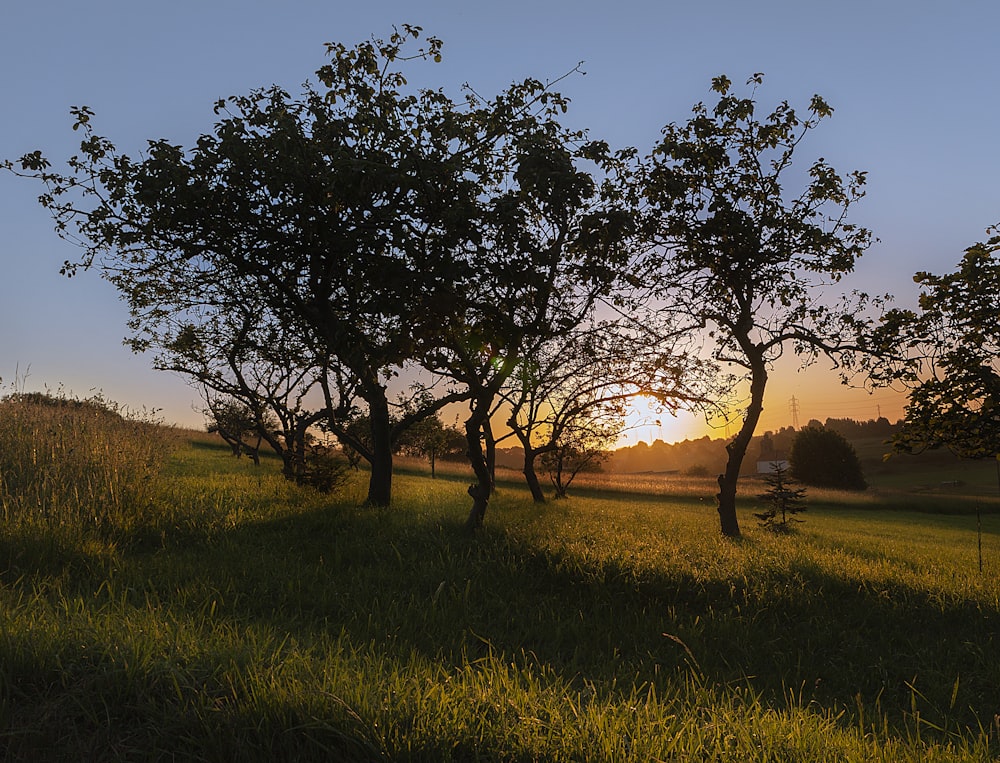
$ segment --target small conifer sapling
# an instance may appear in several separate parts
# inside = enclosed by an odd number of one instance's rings
[[[790,522],[800,522],[804,520],[793,518],[795,514],[805,511],[804,496],[807,488],[794,486],[783,463],[773,462],[771,471],[764,476],[768,489],[757,497],[767,503],[768,507],[765,511],[755,514],[762,526],[787,532]]]

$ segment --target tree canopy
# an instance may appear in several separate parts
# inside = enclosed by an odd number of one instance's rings
[[[833,109],[815,95],[802,116],[785,101],[761,117],[755,100],[762,75],[751,77],[749,95],[736,96],[727,77],[714,78],[715,105],[697,104],[688,122],[668,124],[648,157],[630,148],[620,152],[563,123],[569,100],[538,79],[518,81],[488,100],[470,88],[460,97],[407,84],[407,67],[441,59],[441,41],[405,24],[385,40],[327,45],[328,60],[297,95],[273,85],[216,102],[217,123],[188,147],[156,138],[134,159],[94,131],[89,107],[72,109],[82,144],[62,173],[39,151],[24,155],[18,171],[46,184],[39,201],[53,214],[57,231],[83,248],[64,273],[95,266],[115,285],[131,310],[129,342],[134,350],[153,352],[155,366],[187,375],[208,398],[230,400],[256,422],[261,436],[282,456],[289,478],[304,475],[307,434],[315,427],[330,432],[371,465],[368,501],[381,506],[391,501],[392,457],[405,432],[455,402],[467,404],[466,447],[475,476],[468,527],[481,526],[493,487],[494,416],[502,399],[514,408],[510,421],[530,457],[586,431],[588,414],[613,421],[626,394],[651,391],[664,407],[723,407],[725,390],[743,387],[741,429],[731,443],[718,497],[723,533],[738,535],[734,496],[741,463],[759,419],[770,365],[789,348],[809,362],[823,354],[845,364],[864,347],[866,296],[832,296],[824,291],[851,270],[870,240],[869,232],[846,221],[847,210],[864,194],[864,172],[841,176],[821,157],[802,172],[791,169],[798,145]],[[596,343],[579,345],[568,365],[603,372],[569,379],[559,365],[558,343],[594,332],[600,307],[631,319],[635,340],[595,354]],[[407,401],[395,402],[389,392],[393,379],[413,371],[431,380]],[[537,425],[545,415],[548,441],[539,442]]]
[[[826,487],[850,490],[864,490],[867,486],[860,463],[854,448],[843,435],[835,431],[821,427],[808,426],[799,431],[793,440],[790,453],[791,477],[805,484],[820,487]]]
[[[968,248],[954,271],[940,276],[920,271],[913,278],[921,287],[918,310],[896,309],[887,314],[876,337],[886,346],[900,350],[890,363],[881,364],[876,375],[883,380],[901,380],[911,389],[900,430],[890,439],[897,452],[915,453],[944,446],[962,458],[1000,457],[1000,258],[1000,236],[995,235]]]
[[[743,382],[749,390],[742,402],[742,426],[728,447],[729,457],[718,497],[722,531],[729,536],[740,534],[734,503],[740,467],[763,409],[764,393],[772,364],[789,348],[807,363],[824,354],[842,364],[863,347],[867,324],[863,318],[867,298],[859,293],[838,298],[824,291],[850,272],[872,238],[868,230],[847,221],[847,211],[863,196],[866,178],[862,171],[841,176],[822,157],[813,161],[804,174],[792,171],[794,157],[805,136],[834,111],[820,96],[813,96],[803,116],[783,100],[768,114],[760,116],[755,95],[763,75],[755,75],[747,83],[751,90],[745,97],[732,94],[732,81],[721,75],[711,84],[719,99],[712,108],[699,102],[687,123],[666,125],[659,141],[640,169],[641,193],[646,205],[644,231],[652,249],[637,280],[648,284],[657,301],[655,309],[675,324],[704,332],[708,354],[721,374],[733,370],[732,383]],[[801,191],[789,192],[789,185],[801,183]]]
[[[326,46],[331,61],[316,72],[320,85],[306,84],[296,97],[275,86],[216,102],[217,124],[187,149],[163,139],[150,141],[143,156],[133,160],[92,130],[90,109],[76,108],[74,128],[84,133],[80,154],[69,160],[69,174],[56,173],[38,152],[22,158],[22,168],[36,173],[50,189],[40,200],[54,214],[58,231],[82,244],[83,256],[63,268],[68,274],[97,262],[131,308],[132,347],[158,351],[158,363],[249,402],[277,403],[273,389],[256,381],[279,379],[295,417],[307,427],[324,420],[332,429],[350,416],[358,399],[367,406],[372,429],[371,448],[360,451],[372,462],[369,501],[387,505],[390,497],[392,432],[386,383],[413,354],[418,332],[428,325],[420,319],[448,298],[449,278],[442,276],[456,248],[468,239],[469,208],[478,205],[480,157],[491,153],[478,128],[483,115],[460,107],[438,91],[408,89],[400,66],[413,59],[440,58],[440,42],[433,37],[414,52],[421,29],[405,26],[386,41],[374,40],[349,48],[339,43]],[[242,372],[252,363],[257,380]]]
[[[80,258],[65,263],[64,273],[97,265],[130,305],[133,349],[154,351],[157,366],[185,374],[214,394],[227,395],[258,413],[289,421],[285,434],[301,444],[303,431],[322,423],[371,463],[368,501],[382,506],[390,502],[393,445],[405,429],[454,401],[470,400],[469,450],[477,475],[472,526],[481,522],[489,490],[477,456],[493,399],[514,368],[547,340],[585,320],[617,274],[615,259],[632,218],[615,209],[593,172],[612,159],[607,146],[559,124],[568,101],[539,80],[517,82],[489,101],[470,90],[457,102],[439,90],[410,88],[403,71],[412,61],[440,59],[441,41],[405,25],[386,40],[327,45],[329,60],[295,97],[279,87],[266,87],[216,102],[217,123],[187,148],[163,139],[149,141],[144,154],[134,160],[93,130],[91,109],[76,107],[74,129],[82,132],[81,150],[62,174],[38,151],[21,158],[21,172],[39,178],[48,188],[39,200],[52,212],[58,232],[83,247]],[[404,369],[418,365],[447,382],[440,396],[419,396],[421,407],[394,411],[386,388]],[[363,412],[371,431],[362,439],[350,425]]]
[[[444,377],[468,393],[469,415],[465,424],[469,457],[477,482],[468,490],[473,500],[467,526],[481,526],[493,488],[492,463],[494,442],[491,420],[499,394],[518,368],[538,357],[546,343],[592,320],[598,300],[612,291],[628,253],[625,245],[634,220],[619,204],[615,190],[594,176],[616,162],[607,145],[561,126],[559,117],[567,105],[564,99],[540,91],[536,82],[509,89],[493,103],[488,112],[507,126],[506,131],[486,129],[492,137],[491,171],[482,174],[473,233],[454,255],[455,278],[444,316],[435,317],[418,360],[428,372]]]

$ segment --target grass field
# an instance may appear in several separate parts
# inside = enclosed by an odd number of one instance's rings
[[[163,445],[170,458],[143,492],[104,522],[79,509],[63,519],[28,509],[7,494],[0,548],[0,752],[4,760],[683,761],[993,760],[1000,752],[1000,515],[982,516],[984,573],[979,572],[976,516],[880,509],[879,500],[817,495],[794,535],[782,536],[759,530],[744,509],[744,540],[722,540],[712,506],[691,482],[674,496],[602,489],[536,507],[521,486],[503,481],[480,535],[462,532],[468,502],[461,475],[434,480],[414,472],[397,475],[392,510],[365,509],[363,475],[335,500],[282,481],[271,462],[256,470],[204,436],[190,435]]]

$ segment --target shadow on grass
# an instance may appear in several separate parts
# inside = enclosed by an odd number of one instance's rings
[[[199,438],[191,438],[187,440],[187,445],[193,449],[224,453],[228,455],[232,455],[232,449],[230,445],[221,439],[215,440],[210,440]]]
[[[404,665],[415,653],[448,673],[481,658],[494,657],[507,664],[540,663],[573,686],[625,699],[639,683],[669,688],[693,674],[710,686],[748,686],[776,709],[787,708],[790,689],[800,702],[836,712],[846,710],[843,725],[857,724],[852,708],[862,706],[886,718],[894,732],[904,736],[916,709],[936,726],[974,730],[989,723],[998,710],[1000,611],[969,601],[947,600],[916,588],[835,574],[803,561],[733,579],[711,579],[674,558],[661,569],[642,568],[625,558],[540,547],[516,525],[488,527],[473,539],[462,532],[462,518],[332,506],[327,509],[243,525],[220,535],[169,539],[155,551],[129,553],[114,588],[105,584],[104,571],[84,560],[63,559],[70,569],[79,571],[71,588],[94,608],[127,605],[148,610],[151,602],[175,619],[201,619],[210,600],[212,620],[236,632],[252,626],[283,634],[308,651],[339,639]],[[171,687],[155,671],[121,676],[123,662],[92,662],[90,655],[107,652],[107,645],[80,646],[58,641],[58,656],[25,658],[26,646],[8,638],[3,647],[7,721],[15,696],[18,713],[41,712],[54,703],[115,702],[123,736],[128,723],[162,724],[171,713],[184,713],[193,696],[214,696],[233,674],[232,656],[205,651],[191,690]],[[348,714],[329,727],[323,743],[366,759],[364,732]],[[16,583],[30,588],[31,578],[53,574],[51,560],[32,571],[23,553]],[[301,712],[284,709],[258,723],[302,725]],[[227,736],[224,713],[214,715],[222,726],[203,733]],[[55,678],[68,668],[80,674],[70,682]],[[281,660],[278,647],[262,655],[264,661]],[[739,545],[749,553],[757,541],[745,538]],[[13,559],[14,549],[7,545],[0,553]]]
[[[244,528],[227,535],[225,553],[203,554],[200,570],[216,589],[239,585],[245,603],[231,615],[262,619],[305,640],[332,629],[346,632],[354,644],[370,644],[401,659],[415,651],[450,668],[490,653],[515,662],[529,655],[570,680],[608,687],[678,679],[692,670],[714,685],[748,684],[777,706],[784,706],[789,688],[826,708],[853,708],[859,699],[901,725],[917,701],[924,716],[974,728],[994,715],[1000,665],[994,658],[1000,643],[1000,612],[971,601],[945,600],[928,591],[829,572],[803,562],[733,580],[711,580],[673,563],[668,572],[639,569],[622,559],[583,558],[571,553],[540,549],[513,531],[489,527],[474,539],[465,535],[460,520],[415,522],[397,515],[333,510]],[[233,565],[241,567],[239,584],[234,584]],[[745,538],[738,544],[750,548],[756,541]],[[956,701],[950,700],[958,678]]]

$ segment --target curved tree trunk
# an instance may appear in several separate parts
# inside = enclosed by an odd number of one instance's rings
[[[554,470],[550,473],[555,492],[555,499],[563,499],[567,498],[567,486],[563,481],[563,476],[565,461],[565,455],[566,451],[564,447],[560,447],[555,451],[555,455],[553,467]]]
[[[538,452],[532,449],[527,447],[524,450],[524,461],[523,472],[534,502],[537,503],[545,503],[545,498],[534,465]]]
[[[474,401],[473,410],[465,425],[468,458],[477,481],[468,488],[468,492],[473,502],[466,524],[467,530],[474,531],[482,527],[492,491],[493,481],[487,457],[483,445],[484,423],[489,418],[490,402],[481,398]]]
[[[388,403],[383,387],[379,391],[368,395],[369,413],[372,438],[372,458],[367,503],[374,506],[387,507],[391,504],[393,458],[392,453],[391,426]]]
[[[490,417],[488,415],[482,424],[483,440],[485,448],[485,458],[490,477],[490,485],[491,493],[495,491],[496,485],[496,440],[492,428]]]
[[[736,497],[738,481],[743,461],[763,410],[763,400],[767,379],[767,369],[762,359],[757,359],[752,363],[751,374],[751,400],[746,412],[742,427],[726,448],[728,456],[725,472],[718,477],[719,491],[717,498],[722,534],[729,537],[737,537],[741,536],[736,510]]]

